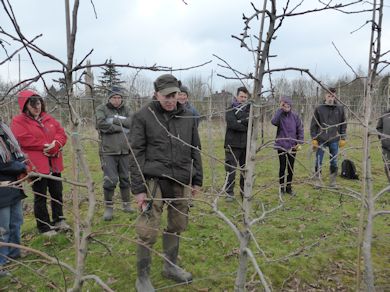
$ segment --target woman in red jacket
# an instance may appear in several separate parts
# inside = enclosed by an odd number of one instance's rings
[[[61,177],[61,172],[63,168],[62,147],[66,144],[67,138],[64,129],[54,117],[45,112],[45,105],[42,98],[35,92],[30,90],[23,90],[18,95],[18,101],[21,113],[13,118],[11,128],[22,149],[28,156],[32,164],[35,171],[42,174],[50,174],[57,177]],[[63,188],[62,181],[45,178],[40,178],[34,182],[32,187],[34,194],[34,214],[36,219],[38,231],[45,235],[51,236],[56,234],[56,229],[68,229],[69,227],[64,220],[63,213],[63,197],[62,192]],[[51,198],[52,220],[51,222],[46,203],[47,193],[48,188]]]

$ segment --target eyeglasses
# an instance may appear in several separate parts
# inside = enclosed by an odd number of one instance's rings
[[[40,97],[36,97],[32,96],[34,97],[30,97],[28,101],[30,106],[33,107],[34,107],[38,106],[42,104],[42,99]]]

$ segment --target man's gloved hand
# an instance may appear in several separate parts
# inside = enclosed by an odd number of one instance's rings
[[[312,147],[313,151],[316,151],[319,147],[319,145],[318,140],[314,139],[312,141]]]
[[[299,144],[298,144],[294,146],[293,149],[295,152],[300,151],[302,148],[303,147]]]
[[[113,124],[113,122],[114,118],[112,117],[108,118],[106,118],[106,122],[109,124]]]
[[[114,115],[114,118],[122,120],[126,120],[127,118],[124,116],[118,115]]]
[[[62,146],[57,140],[53,140],[52,143],[48,144],[44,144],[43,154],[47,156],[50,157],[57,155],[59,151],[60,151]]]
[[[339,142],[339,147],[341,148],[345,147],[346,143],[346,140],[344,139],[340,139]]]

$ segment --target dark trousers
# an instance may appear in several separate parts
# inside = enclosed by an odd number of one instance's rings
[[[45,178],[41,178],[41,179],[35,182],[32,187],[34,194],[34,214],[36,219],[37,225],[39,232],[45,232],[50,230],[53,223],[60,222],[63,218],[63,195],[62,193],[63,189],[62,182]],[[51,222],[47,206],[47,191],[48,189],[51,199],[52,220]],[[61,173],[52,173],[53,176],[61,177]]]
[[[291,190],[291,184],[294,172],[294,164],[295,160],[296,152],[289,152],[282,150],[278,150],[279,164],[280,164],[279,171],[279,181],[280,185],[282,188],[286,187],[286,191]],[[287,169],[287,183],[285,186],[285,179],[286,167]]]
[[[129,168],[130,158],[129,154],[117,155],[106,155],[102,154],[101,159],[102,167],[104,175],[104,179],[103,188],[109,191],[114,191],[119,180],[119,185],[120,189],[129,189],[130,187],[129,172]]]
[[[227,173],[227,179],[226,183],[225,190],[228,195],[233,196],[234,194],[235,179],[236,173],[236,168],[238,164],[242,169],[245,165],[246,155],[246,148],[232,148],[230,149],[225,149],[225,169]],[[243,194],[244,190],[244,181],[245,179],[243,170],[240,173],[240,194]]]

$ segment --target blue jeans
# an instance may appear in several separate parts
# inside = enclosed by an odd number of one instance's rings
[[[10,243],[20,244],[21,240],[21,226],[23,222],[23,215],[22,204],[21,200],[20,200],[12,205],[6,207],[0,208],[0,241]],[[0,266],[5,264],[7,261],[7,257],[15,258],[20,256],[20,250],[17,248],[2,246],[0,248]]]
[[[337,169],[337,158],[339,147],[339,143],[340,142],[337,141],[333,142],[321,144],[316,153],[316,162],[315,167],[316,171],[318,171],[322,169],[322,165],[324,154],[324,148],[328,147],[330,155],[330,169],[333,170]]]

